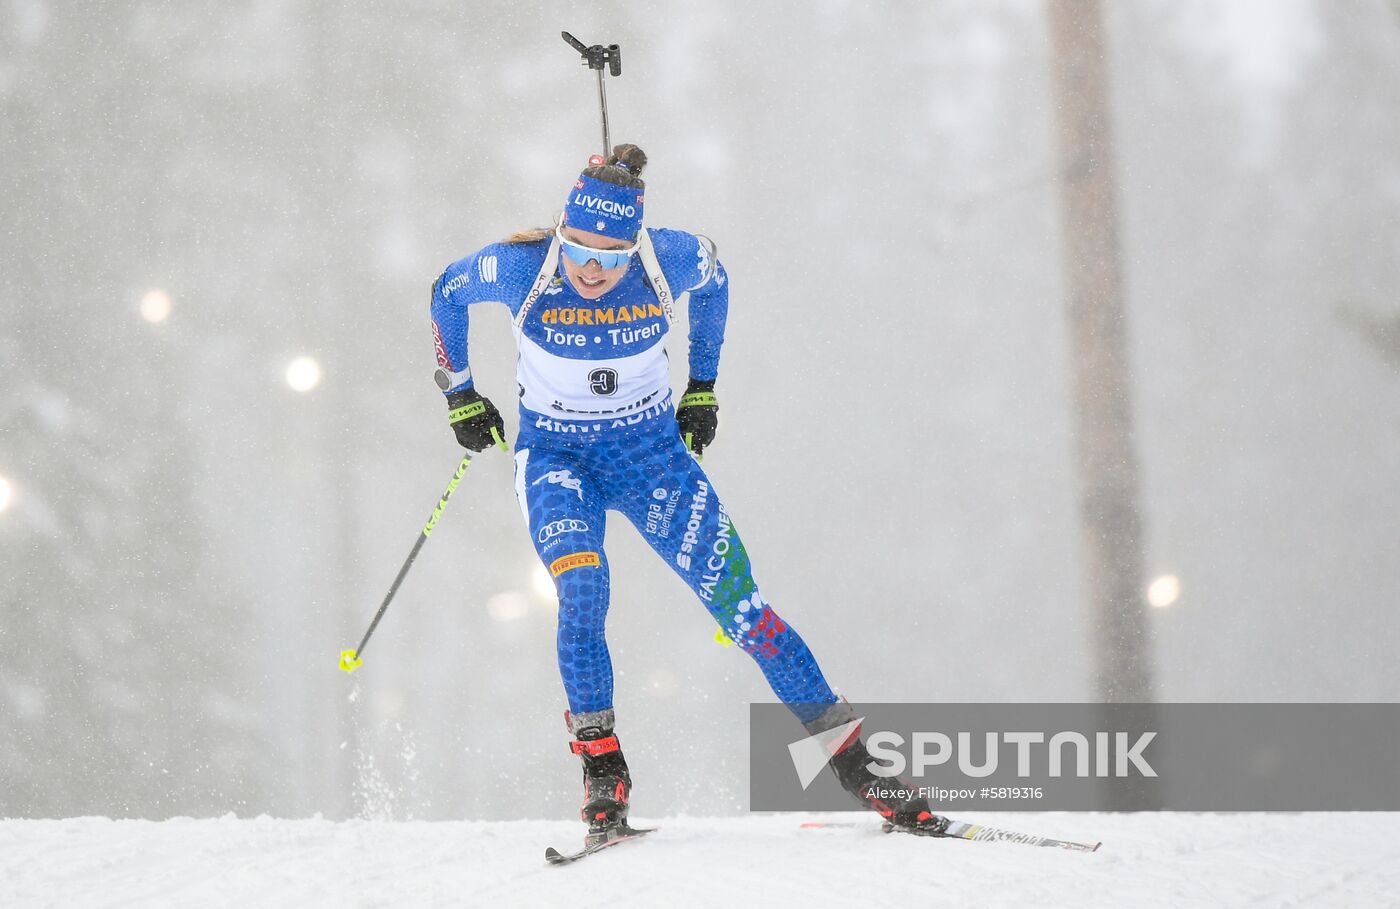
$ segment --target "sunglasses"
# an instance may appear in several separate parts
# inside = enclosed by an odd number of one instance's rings
[[[563,253],[571,260],[579,265],[585,265],[590,261],[597,261],[600,267],[605,270],[613,269],[627,264],[638,249],[637,243],[624,250],[602,250],[580,244],[566,238],[562,233],[562,227],[556,227],[556,235],[560,242]]]

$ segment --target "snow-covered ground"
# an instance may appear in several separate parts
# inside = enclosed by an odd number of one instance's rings
[[[1083,854],[1004,843],[975,843],[884,835],[876,828],[799,829],[797,816],[664,819],[661,831],[642,841],[619,845],[574,866],[550,867],[541,858],[546,845],[569,847],[581,838],[578,822],[398,822],[249,819],[127,821],[98,818],[0,821],[0,907],[371,907],[460,906],[819,907],[823,906],[1102,907],[1259,906],[1400,907],[1400,814],[1337,814],[1290,815],[1086,814],[1009,814],[978,816],[985,823],[1069,839],[1104,841],[1099,853]],[[849,823],[860,815],[826,816]]]

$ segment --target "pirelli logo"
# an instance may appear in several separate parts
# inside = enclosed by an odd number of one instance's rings
[[[550,565],[552,576],[557,577],[570,570],[582,567],[600,567],[600,555],[595,551],[568,554],[553,561]]]

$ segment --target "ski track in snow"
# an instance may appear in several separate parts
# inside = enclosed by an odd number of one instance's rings
[[[1098,853],[1084,854],[1005,843],[975,843],[881,834],[873,817],[868,828],[800,829],[803,820],[865,821],[859,814],[633,819],[663,829],[640,842],[623,844],[568,867],[549,867],[543,860],[544,847],[576,848],[583,830],[579,822],[418,822],[234,819],[146,821],[97,818],[0,821],[0,907],[333,907],[495,906],[741,907],[751,906],[1170,907],[1197,906],[1400,907],[1400,813],[1204,815],[1164,814],[978,814],[976,821],[1026,832],[1105,844]]]

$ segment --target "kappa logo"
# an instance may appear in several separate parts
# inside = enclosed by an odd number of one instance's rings
[[[567,519],[550,522],[540,529],[537,535],[538,543],[544,543],[556,537],[569,533],[587,532],[591,529],[585,521],[574,519]]]
[[[569,470],[549,471],[534,481],[532,485],[537,485],[543,482],[547,482],[576,492],[581,500],[583,499],[580,480],[574,477]]]
[[[478,262],[478,271],[480,279],[484,282],[489,283],[493,283],[497,280],[498,270],[498,257],[493,255],[481,258]]]
[[[699,260],[697,267],[698,267],[700,278],[698,286],[702,286],[709,281],[712,275],[712,263],[708,248],[703,240],[697,240],[697,244],[698,248],[696,254]]]

